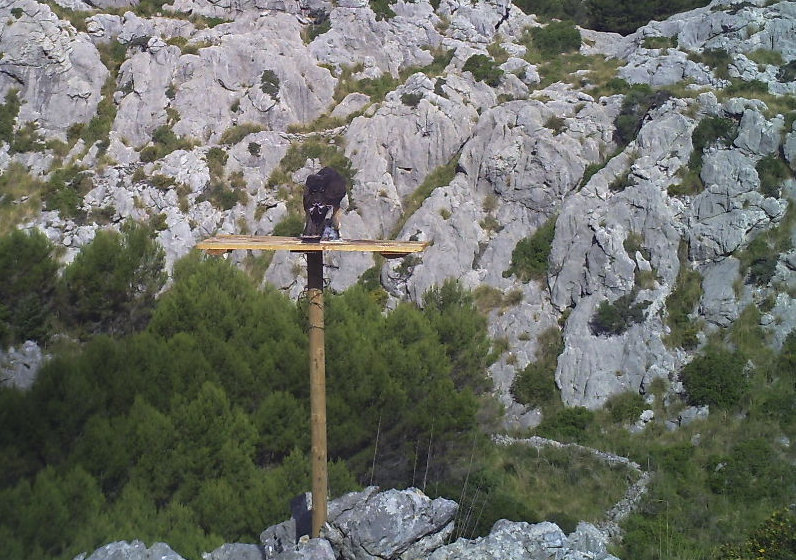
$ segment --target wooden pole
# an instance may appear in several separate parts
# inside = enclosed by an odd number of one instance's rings
[[[309,311],[310,393],[311,407],[311,456],[312,478],[312,538],[317,538],[327,518],[327,448],[325,378],[324,306],[323,295],[323,252],[307,252]]]

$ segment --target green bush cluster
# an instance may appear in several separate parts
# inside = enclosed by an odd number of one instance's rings
[[[760,181],[760,189],[761,193],[768,197],[778,197],[783,182],[793,175],[793,174],[786,162],[777,154],[771,154],[760,159],[755,168],[758,174]]]
[[[475,80],[484,82],[493,87],[498,86],[502,77],[503,72],[488,55],[476,54],[469,57],[463,66],[461,70],[471,72]]]
[[[245,180],[241,172],[233,173],[227,180],[225,170],[225,166],[229,156],[223,148],[215,146],[208,150],[205,157],[209,169],[210,180],[204,191],[196,201],[210,201],[214,206],[223,210],[229,210],[239,203],[245,203],[248,199]]]
[[[644,318],[644,311],[651,302],[645,301],[634,303],[638,293],[638,288],[634,287],[630,292],[620,297],[612,303],[607,300],[602,301],[597,307],[596,311],[589,323],[590,330],[595,335],[605,335],[612,336],[622,334],[634,324],[641,322]]]
[[[625,95],[620,111],[614,122],[615,129],[614,134],[614,140],[620,149],[634,140],[640,129],[644,118],[649,111],[665,102],[671,95],[668,91],[662,90],[656,91],[646,84],[633,84]]]
[[[371,9],[374,13],[377,21],[394,18],[396,14],[391,6],[395,3],[395,0],[368,0]]]
[[[163,251],[151,237],[151,229],[130,222],[124,226],[122,235],[109,231],[99,231],[92,242],[85,246],[61,276],[57,275],[58,266],[54,256],[54,247],[44,235],[35,231],[30,233],[14,231],[0,238],[0,265],[5,272],[0,282],[0,344],[16,344],[29,339],[45,344],[56,330],[64,330],[77,337],[100,333],[128,333],[142,328],[148,320],[156,295],[165,283]]]
[[[573,20],[580,26],[601,31],[617,32],[626,35],[632,33],[653,19],[660,21],[672,15],[708,4],[707,0],[677,0],[673,1],[657,0],[647,0],[640,2],[625,0],[612,1],[606,0],[513,0],[514,4],[527,14],[534,14],[550,19]]]
[[[234,145],[239,143],[248,135],[262,131],[264,126],[253,123],[243,123],[231,127],[224,131],[219,141],[222,145]]]
[[[0,105],[0,142],[9,143],[9,153],[22,153],[43,150],[45,146],[34,122],[29,122],[15,131],[16,120],[18,116],[21,105],[17,89],[10,89],[6,94],[4,104]]]
[[[305,227],[304,219],[298,213],[292,212],[287,214],[287,215],[274,226],[273,235],[278,236],[295,237],[301,235]]]
[[[587,434],[587,430],[595,420],[595,412],[583,407],[572,407],[570,408],[564,408],[552,415],[546,416],[536,429],[536,433],[544,437],[560,441],[582,443],[586,443]]]
[[[92,173],[79,166],[71,165],[59,168],[52,172],[42,191],[42,200],[46,209],[59,211],[62,216],[70,218],[82,218],[81,206],[83,198],[93,187]]]
[[[517,402],[534,407],[543,407],[555,401],[559,397],[555,381],[555,374],[558,358],[564,348],[564,342],[560,330],[556,327],[551,327],[540,334],[537,341],[537,349],[535,355],[535,361],[531,363],[516,376],[511,387],[511,394]]]
[[[274,71],[266,68],[261,75],[260,86],[262,92],[265,93],[275,99],[279,97],[280,82],[278,77]]]
[[[503,272],[503,277],[509,277],[514,274],[523,282],[534,280],[542,281],[546,279],[549,265],[548,261],[555,232],[556,215],[553,215],[530,236],[519,241],[512,252],[511,264],[509,268]]]
[[[423,95],[420,93],[404,93],[401,97],[401,102],[405,105],[411,107],[416,107],[423,98]]]
[[[667,313],[665,321],[670,330],[669,334],[664,337],[664,342],[669,348],[679,347],[689,350],[695,349],[698,343],[697,334],[700,329],[699,323],[689,316],[696,310],[702,295],[702,277],[700,273],[692,269],[688,260],[688,243],[681,243],[678,252],[680,266],[674,288],[666,299],[666,307]]]
[[[722,117],[706,117],[700,121],[693,131],[692,136],[693,151],[689,163],[689,167],[694,168],[701,168],[703,152],[705,148],[716,145],[729,145],[734,139],[737,134],[737,123],[731,119]]]
[[[47,238],[36,229],[28,233],[15,230],[8,235],[0,237],[0,268],[3,272],[0,276],[0,345],[4,347],[30,340],[45,342],[50,334],[53,307],[54,308],[58,266],[53,257],[54,248]]]
[[[155,129],[152,138],[152,145],[147,146],[140,151],[139,158],[144,162],[151,162],[160,159],[177,150],[190,150],[194,145],[188,140],[178,137],[168,125],[162,125]]]
[[[126,334],[142,328],[147,324],[157,294],[165,283],[166,276],[163,270],[165,256],[163,250],[154,240],[150,228],[128,221],[120,234],[109,230],[97,232],[93,241],[83,249],[65,270],[58,289],[61,320],[75,332],[89,334],[103,333]]]
[[[637,392],[625,392],[613,396],[606,402],[605,407],[611,419],[614,423],[626,424],[635,422],[646,407],[644,397]]]
[[[732,62],[732,57],[726,49],[720,48],[716,49],[706,49],[700,53],[693,52],[688,55],[689,60],[704,64],[710,68],[714,69],[714,73],[716,77],[725,80],[730,78],[729,71],[729,66]]]
[[[173,286],[161,296],[144,331],[122,337],[93,336],[81,349],[58,353],[41,371],[33,387],[25,393],[0,386],[0,534],[4,543],[2,557],[70,557],[116,539],[166,540],[183,555],[194,557],[225,542],[254,542],[262,529],[289,517],[289,499],[309,488],[309,429],[305,300],[296,305],[276,290],[259,291],[245,274],[223,259],[204,260],[195,255],[176,263]],[[459,484],[476,431],[477,393],[486,391],[485,362],[489,345],[485,319],[473,308],[471,296],[452,282],[426,293],[423,309],[404,303],[386,315],[363,286],[327,298],[326,317],[328,437],[332,496],[357,488],[359,482],[395,486]],[[94,249],[79,256],[77,271],[65,273],[76,301],[105,309],[117,291],[133,289],[137,296],[154,292],[140,268],[124,284],[116,281],[130,269],[106,249],[108,242],[99,236]],[[137,320],[123,304],[111,322]],[[86,301],[94,293],[98,304]]]
[[[792,506],[774,511],[769,518],[753,531],[743,543],[722,545],[716,552],[715,557],[720,560],[791,560],[796,552],[796,510]]]
[[[749,384],[744,369],[746,361],[742,355],[716,346],[709,346],[704,354],[695,358],[681,370],[681,377],[688,395],[689,402],[694,405],[707,405],[723,410],[731,409],[738,405],[746,393]]]
[[[14,138],[14,129],[16,120],[21,106],[21,102],[18,95],[18,90],[14,89],[10,89],[6,94],[4,99],[5,103],[0,106],[0,140],[10,144]]]
[[[581,45],[582,40],[580,32],[572,21],[554,21],[543,27],[536,27],[530,30],[534,46],[545,56],[553,56],[565,53],[579,50]]]
[[[590,27],[597,30],[618,32],[625,35],[631,33],[652,20],[663,20],[671,15],[703,6],[709,3],[704,0],[675,0],[671,1],[659,0],[649,0],[641,2],[635,2],[628,0],[587,0]]]

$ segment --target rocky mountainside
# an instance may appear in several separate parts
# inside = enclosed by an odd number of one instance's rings
[[[731,324],[748,304],[762,308],[761,323],[777,346],[796,324],[796,255],[791,243],[773,243],[772,230],[795,238],[789,205],[796,192],[792,174],[796,161],[793,95],[796,90],[796,2],[714,0],[711,5],[646,25],[628,37],[580,29],[580,54],[550,54],[532,40],[547,25],[504,0],[397,2],[376,9],[363,0],[247,1],[176,0],[172,5],[139,4],[131,0],[1,1],[0,94],[5,98],[1,170],[29,175],[41,191],[3,195],[5,227],[38,228],[63,248],[66,263],[102,228],[116,228],[130,217],[154,225],[170,266],[203,238],[216,233],[281,234],[295,232],[300,184],[323,163],[335,163],[352,181],[341,228],[345,237],[431,240],[421,257],[386,263],[358,254],[330,257],[326,271],[331,289],[343,290],[374,265],[391,296],[420,300],[425,289],[453,277],[491,301],[490,332],[508,348],[490,371],[513,424],[525,426],[538,422],[538,410],[515,402],[510,388],[517,374],[536,358],[540,334],[554,327],[564,338],[554,375],[564,403],[595,408],[625,390],[644,393],[657,377],[673,381],[708,332]],[[304,289],[300,256],[276,253],[263,278],[295,297]],[[535,245],[546,226],[555,233],[542,251],[543,273],[526,274],[521,248]],[[675,309],[680,281],[697,277],[697,300]],[[54,170],[74,169],[72,182],[52,187]],[[677,336],[685,323],[692,329],[685,341]]]

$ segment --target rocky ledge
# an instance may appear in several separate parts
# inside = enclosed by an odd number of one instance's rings
[[[380,491],[377,487],[369,487],[362,491],[348,494],[330,502],[328,520],[318,539],[309,539],[306,533],[306,510],[294,511],[294,518],[263,531],[260,544],[228,543],[203,556],[204,560],[386,560],[471,560],[492,559],[539,560],[616,560],[607,551],[608,537],[590,523],[580,523],[574,532],[567,536],[556,524],[548,522],[534,524],[499,520],[486,537],[469,539],[456,535],[455,523],[459,513],[458,505],[453,501],[441,498],[431,499],[418,489]],[[150,548],[140,541],[120,541],[103,546],[89,555],[81,554],[74,560],[184,560],[165,543],[155,543]]]

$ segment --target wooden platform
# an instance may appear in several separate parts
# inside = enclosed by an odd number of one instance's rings
[[[318,242],[306,241],[298,237],[260,236],[234,235],[221,235],[209,238],[197,244],[197,248],[212,254],[220,254],[234,250],[286,250],[305,253],[316,252],[376,252],[387,258],[397,258],[422,251],[430,244],[426,242],[385,240],[359,240],[323,241]]]

